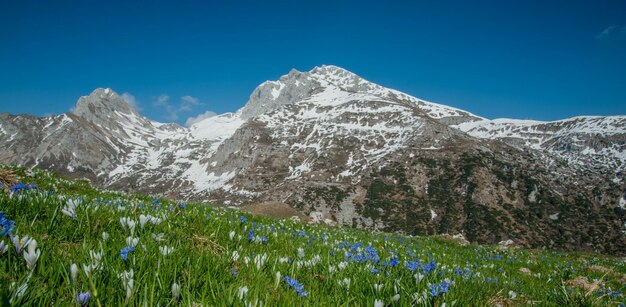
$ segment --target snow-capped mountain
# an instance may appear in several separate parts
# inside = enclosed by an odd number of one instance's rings
[[[569,166],[584,171],[590,168],[602,168],[615,173],[624,172],[626,168],[626,116],[581,116],[557,121],[547,122],[527,120],[504,119],[486,120],[464,123],[454,126],[474,137],[486,139],[498,139],[521,149],[528,148],[554,155],[566,161]]]
[[[489,120],[459,109],[433,103],[375,84],[337,66],[321,66],[307,72],[291,71],[276,81],[266,81],[256,88],[243,108],[235,112],[204,119],[188,128],[151,121],[139,114],[111,89],[98,89],[78,101],[74,111],[51,117],[0,114],[0,159],[5,163],[42,167],[70,176],[86,178],[103,187],[163,194],[172,197],[232,205],[259,203],[284,203],[306,214],[325,218],[341,225],[419,234],[462,233],[471,241],[492,242],[509,239],[526,246],[572,249],[594,249],[616,253],[626,253],[626,237],[624,233],[624,175],[626,144],[626,116],[598,117],[580,117],[553,122],[542,122],[501,119]]]

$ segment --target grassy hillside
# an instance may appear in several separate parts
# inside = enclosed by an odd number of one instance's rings
[[[82,182],[64,180],[45,172],[14,168],[3,174],[3,187],[0,192],[0,305],[176,306],[199,306],[248,305],[253,306],[334,305],[359,306],[484,306],[488,305],[595,306],[618,306],[626,302],[623,292],[626,280],[624,259],[593,255],[469,245],[465,246],[443,238],[411,237],[353,229],[324,228],[292,221],[256,217],[239,211],[197,204],[185,204],[144,196],[135,196],[97,190]]]

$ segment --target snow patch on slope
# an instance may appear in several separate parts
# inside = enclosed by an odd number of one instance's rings
[[[190,128],[190,134],[199,139],[206,139],[218,141],[226,139],[233,135],[234,133],[245,121],[241,119],[239,111],[236,113],[228,113],[208,118],[194,124]]]

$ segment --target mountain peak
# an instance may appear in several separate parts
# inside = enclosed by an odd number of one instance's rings
[[[101,126],[111,127],[120,123],[128,123],[130,122],[141,123],[141,125],[148,125],[148,121],[137,113],[123,98],[110,88],[96,88],[90,95],[80,97],[72,113],[91,122]]]
[[[99,113],[106,113],[117,112],[125,114],[133,114],[135,113],[132,108],[123,98],[110,88],[97,88],[89,95],[80,97],[75,108],[72,112],[76,115],[83,117],[90,117],[98,114]]]
[[[116,92],[115,92],[110,88],[97,88],[88,96],[99,96],[102,98],[106,97],[104,96],[109,96],[113,97],[114,96],[118,96]]]
[[[357,75],[345,69],[338,66],[332,65],[320,65],[322,66],[317,66],[313,68],[310,72],[310,73],[315,74],[332,75],[343,76],[347,77],[350,76],[355,76]]]

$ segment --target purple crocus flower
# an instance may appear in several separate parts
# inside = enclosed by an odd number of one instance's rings
[[[81,306],[86,306],[88,303],[90,299],[90,292],[88,291],[86,292],[81,292],[76,298],[77,303]]]

